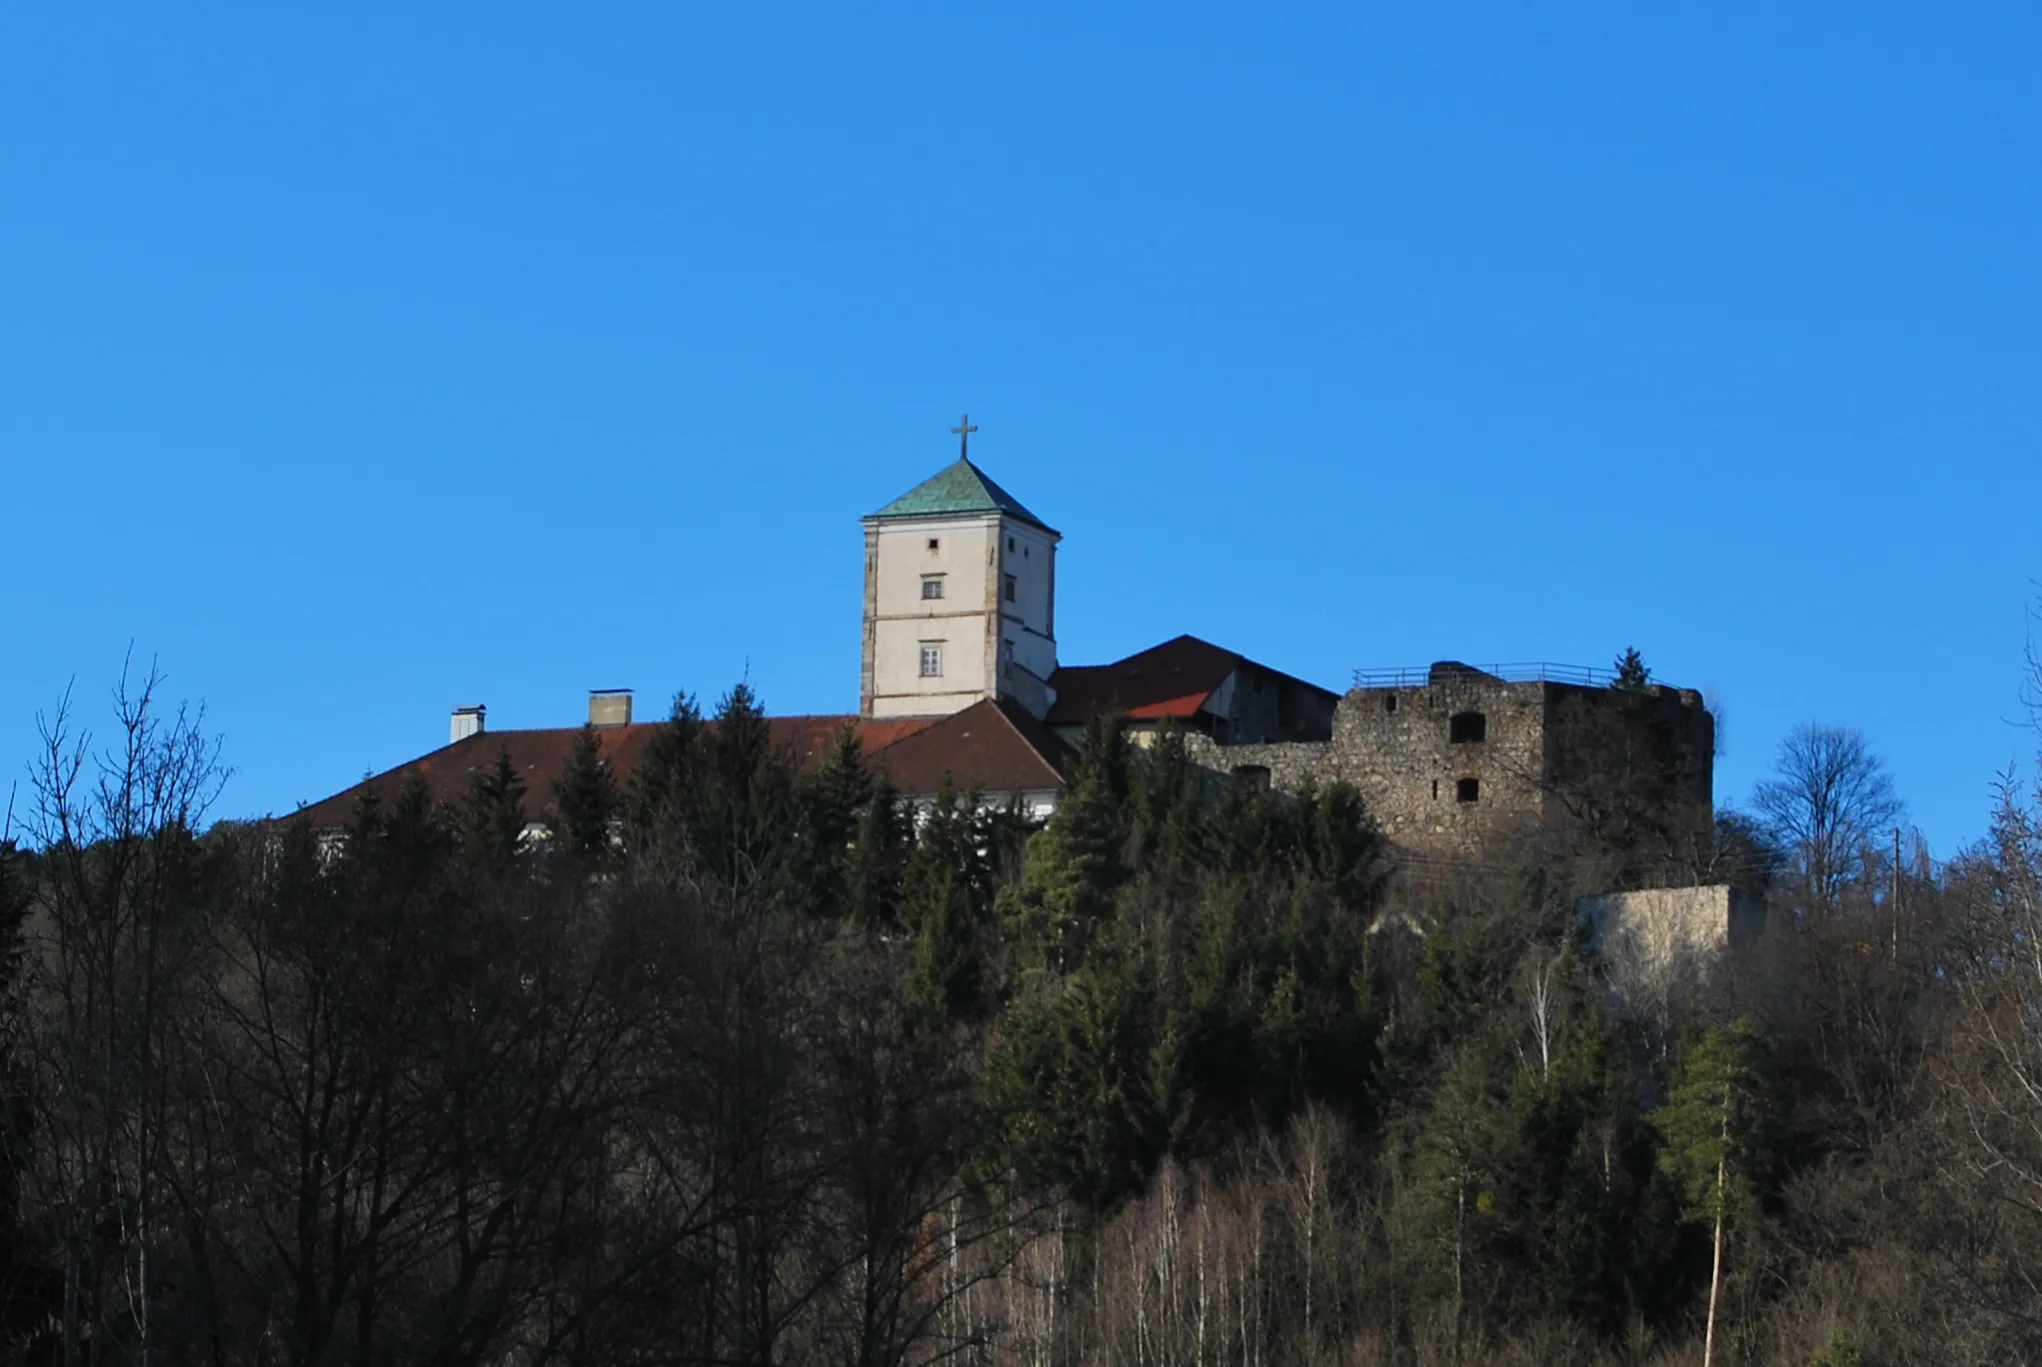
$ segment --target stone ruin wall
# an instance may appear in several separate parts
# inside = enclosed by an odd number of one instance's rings
[[[1283,792],[1344,780],[1359,792],[1387,836],[1406,848],[1468,851],[1537,820],[1542,808],[1540,783],[1544,746],[1543,685],[1515,685],[1479,676],[1465,676],[1421,686],[1351,689],[1337,705],[1330,741],[1224,746],[1198,734],[1186,737],[1190,757],[1218,774],[1253,778]],[[1454,740],[1452,719],[1457,714],[1480,715],[1482,740]]]
[[[1406,848],[1462,854],[1499,841],[1538,822],[1543,809],[1541,781],[1545,744],[1543,685],[1506,683],[1484,675],[1439,676],[1426,685],[1353,689],[1343,698],[1335,723],[1332,769],[1359,790],[1387,836]],[[1481,739],[1454,739],[1456,715],[1479,724]]]
[[[1643,698],[1603,688],[1544,682],[1513,683],[1471,670],[1435,669],[1430,683],[1412,686],[1355,688],[1339,700],[1330,741],[1225,746],[1197,733],[1186,737],[1190,757],[1213,772],[1291,792],[1343,780],[1357,789],[1387,836],[1409,851],[1459,855],[1496,847],[1565,818],[1565,804],[1552,795],[1556,784],[1604,782],[1617,756],[1636,753],[1634,728],[1647,719],[1673,743],[1671,799],[1690,808],[1703,827],[1712,819],[1713,720],[1694,692],[1653,686]],[[1480,715],[1481,740],[1455,739],[1454,717]]]

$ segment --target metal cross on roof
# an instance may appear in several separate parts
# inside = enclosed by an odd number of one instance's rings
[[[952,433],[960,436],[960,459],[968,459],[968,445],[969,435],[978,431],[978,427],[969,423],[968,415],[962,415],[958,426],[950,429]]]

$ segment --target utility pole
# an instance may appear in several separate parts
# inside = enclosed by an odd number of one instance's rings
[[[1890,878],[1889,899],[1891,903],[1892,927],[1891,958],[1897,962],[1900,936],[1900,887],[1901,831],[1895,827],[1893,834],[1893,857]]]

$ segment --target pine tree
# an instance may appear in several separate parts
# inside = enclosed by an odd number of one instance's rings
[[[1296,800],[1304,869],[1350,911],[1359,912],[1372,906],[1381,888],[1383,842],[1357,791],[1343,782],[1312,792]]]
[[[857,728],[846,724],[833,739],[823,762],[801,790],[802,850],[796,890],[812,913],[836,917],[850,916],[848,880],[863,817],[873,797],[874,779],[864,760]]]
[[[554,812],[553,844],[556,849],[574,859],[593,864],[605,860],[613,850],[612,826],[621,813],[621,797],[608,763],[601,755],[601,735],[593,725],[584,725],[576,740],[564,769],[551,783]]]
[[[1128,757],[1125,738],[1117,721],[1095,722],[1088,728],[1088,743],[1069,777],[1060,807],[1044,828],[1029,840],[1025,872],[1010,916],[1050,968],[1070,969],[1081,960],[1086,942],[1111,913],[1114,894],[1129,873],[1122,857],[1127,837]]]
[[[769,723],[761,701],[746,683],[740,682],[720,701],[709,738],[711,790],[696,822],[696,852],[703,868],[731,888],[792,872],[792,863],[783,858],[794,850],[794,791],[792,765],[774,751]]]
[[[907,862],[899,899],[899,917],[914,939],[914,965],[909,992],[921,1006],[941,1019],[973,1014],[980,1004],[983,958],[979,942],[987,908],[988,888],[974,817],[976,796],[961,798],[947,780],[922,820],[914,849]]]
[[[1684,1218],[1712,1228],[1713,1250],[1703,1366],[1711,1367],[1724,1269],[1726,1234],[1731,1226],[1749,1221],[1757,1211],[1759,1190],[1769,1164],[1768,1109],[1757,1036],[1749,1022],[1741,1020],[1728,1027],[1707,1032],[1686,1048],[1664,1102],[1649,1118],[1664,1140],[1658,1164],[1679,1190]]]
[[[1169,873],[1185,873],[1207,858],[1206,797],[1201,770],[1190,758],[1182,732],[1170,726],[1161,731],[1145,751],[1133,757],[1130,767],[1132,819],[1130,863],[1134,868]]]
[[[881,778],[859,816],[852,843],[845,856],[843,878],[844,914],[854,923],[874,930],[899,925],[901,889],[905,870],[915,844],[912,822],[890,785]]]
[[[501,747],[495,764],[475,775],[460,811],[459,826],[463,845],[469,855],[488,867],[502,868],[509,865],[519,855],[527,822],[524,806],[526,787],[505,749]]]
[[[701,748],[703,725],[699,709],[691,693],[676,693],[667,721],[650,737],[632,775],[625,811],[627,845],[635,851],[648,851],[660,845],[686,844],[690,834],[685,827],[699,809],[704,782]]]
[[[1615,679],[1611,687],[1623,690],[1636,691],[1645,689],[1650,682],[1651,674],[1636,646],[1629,646],[1615,662]]]

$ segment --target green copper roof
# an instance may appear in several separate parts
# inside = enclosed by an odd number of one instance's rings
[[[873,519],[908,519],[980,514],[1004,514],[1048,531],[1052,530],[967,459],[961,459],[869,516]]]

